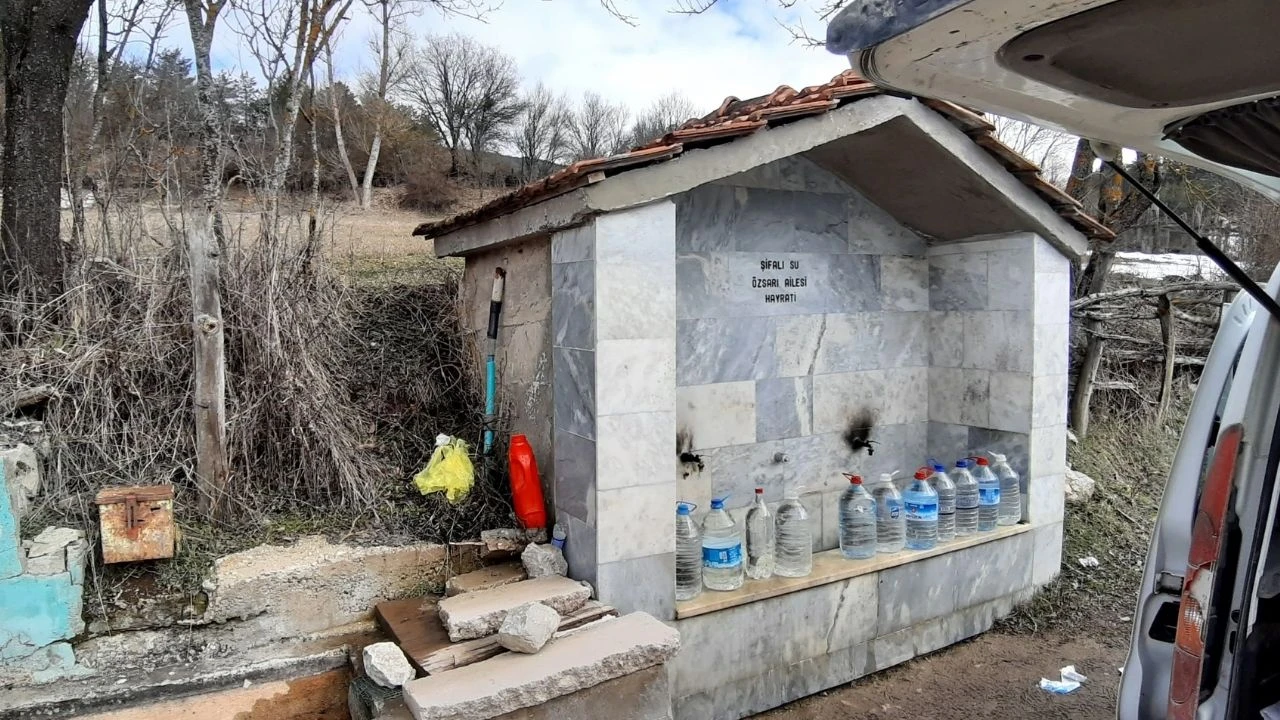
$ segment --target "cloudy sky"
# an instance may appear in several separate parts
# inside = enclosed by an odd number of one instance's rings
[[[703,14],[692,16],[670,12],[679,0],[614,0],[619,10],[634,17],[633,27],[610,15],[597,0],[504,0],[481,20],[444,16],[430,9],[410,20],[412,35],[460,32],[502,49],[517,61],[527,86],[539,81],[575,96],[589,89],[638,109],[672,89],[684,92],[699,108],[714,109],[728,94],[744,98],[767,93],[782,84],[801,86],[823,82],[849,66],[843,58],[794,42],[781,23],[803,22],[810,33],[820,37],[825,27],[812,10],[818,0],[801,0],[787,10],[776,0],[722,0]],[[339,75],[353,77],[370,64],[365,43],[375,26],[366,17],[357,17],[344,29],[337,61]],[[223,32],[216,45],[215,64],[222,68],[237,66],[252,71],[253,60],[237,43],[233,33]],[[181,40],[185,30],[170,36]]]

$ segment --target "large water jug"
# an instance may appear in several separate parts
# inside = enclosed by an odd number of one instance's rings
[[[812,535],[808,514],[799,497],[799,489],[792,489],[787,493],[783,503],[778,507],[776,525],[776,544],[774,574],[785,577],[803,577],[809,575],[812,569]]]
[[[913,481],[903,494],[903,506],[906,518],[905,525],[905,548],[913,550],[926,550],[935,548],[937,541],[938,507],[938,494],[928,481],[929,471],[922,468],[915,473]]]
[[[979,498],[978,484],[969,470],[970,462],[967,458],[956,461],[955,467],[951,473],[951,479],[955,487],[956,496],[955,533],[956,537],[965,537],[973,534],[977,531]]]
[[[979,490],[978,530],[982,532],[992,531],[996,528],[1001,501],[1000,482],[991,470],[987,458],[983,457],[974,458],[976,465],[973,473]]]
[[[764,499],[763,488],[756,488],[754,505],[746,516],[746,575],[752,579],[764,579],[773,576],[775,565],[775,519],[768,509]]]
[[[1000,508],[998,518],[998,524],[1003,526],[1016,524],[1021,521],[1022,510],[1020,477],[1007,462],[1005,455],[992,452],[988,453],[994,461],[993,470],[1000,482]]]
[[[902,506],[902,498],[893,481],[894,473],[883,473],[871,489],[871,493],[876,503],[877,517],[877,552],[882,553],[897,553],[905,547],[905,517]]]
[[[930,478],[930,483],[937,493],[939,500],[938,534],[937,538],[940,543],[955,539],[955,527],[956,493],[955,485],[946,473],[945,466],[933,460],[931,464],[933,472]]]
[[[863,488],[862,477],[855,475],[847,475],[851,483],[842,493],[839,499],[839,540],[841,553],[847,559],[868,559],[874,557],[877,551],[876,507],[874,498]]]
[[[676,529],[676,601],[692,600],[701,593],[703,587],[701,533],[691,514],[695,506],[686,502],[677,503]]]
[[[706,588],[719,591],[728,591],[740,588],[744,580],[741,535],[731,516],[724,510],[723,498],[711,500],[711,510],[703,521],[702,544],[703,583]]]

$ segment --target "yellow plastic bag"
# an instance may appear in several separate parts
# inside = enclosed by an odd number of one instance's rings
[[[466,497],[474,483],[474,469],[468,454],[468,447],[466,441],[442,435],[437,437],[437,446],[426,467],[413,478],[413,483],[422,494],[444,491],[450,503],[456,504]]]

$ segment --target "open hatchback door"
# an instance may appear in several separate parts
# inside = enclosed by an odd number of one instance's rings
[[[945,100],[1194,165],[1227,176],[1280,201],[1280,0],[850,0],[828,25],[827,49],[845,55],[861,74],[887,89]],[[1280,534],[1277,530],[1275,481],[1280,454],[1280,327],[1275,318],[1280,274],[1276,272],[1264,289],[1244,277],[1246,288],[1226,312],[1198,387],[1166,488],[1138,598],[1132,642],[1117,704],[1120,719],[1280,719]]]

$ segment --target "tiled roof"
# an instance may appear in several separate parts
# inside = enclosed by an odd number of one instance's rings
[[[880,95],[884,92],[849,69],[826,83],[797,90],[784,85],[768,95],[746,100],[730,97],[709,115],[689,120],[672,132],[627,152],[609,157],[580,161],[497,198],[477,208],[443,220],[421,224],[414,231],[414,236],[439,236],[501,216],[594,183],[618,173],[676,158],[686,151],[718,145],[771,126],[822,114],[865,97]],[[1085,212],[1079,202],[1041,178],[1038,166],[999,140],[994,134],[995,126],[979,114],[949,102],[921,98],[921,102],[944,117],[974,141],[1085,236],[1094,239],[1113,239],[1115,233]]]

